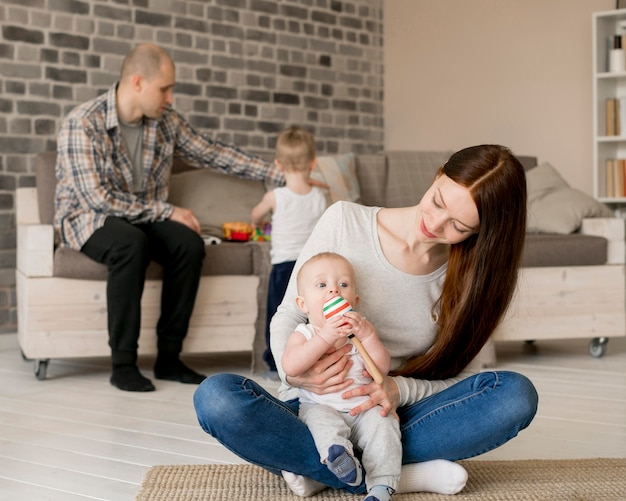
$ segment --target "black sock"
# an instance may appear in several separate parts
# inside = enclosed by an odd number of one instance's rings
[[[155,388],[151,381],[143,376],[135,365],[114,365],[113,368],[110,383],[114,386],[125,391],[146,392],[155,390]]]
[[[199,384],[207,377],[194,371],[183,363],[178,357],[178,355],[175,356],[169,355],[158,355],[155,363],[154,370],[155,377],[158,379],[170,380],[190,384]]]

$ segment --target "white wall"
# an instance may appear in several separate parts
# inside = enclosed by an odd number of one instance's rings
[[[615,0],[385,0],[385,103],[385,149],[453,150],[478,143],[499,143],[510,147],[514,153],[534,155],[553,164],[572,186],[592,194],[592,113],[591,38],[592,12],[615,9]]]

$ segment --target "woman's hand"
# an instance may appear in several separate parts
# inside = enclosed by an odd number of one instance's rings
[[[298,376],[287,376],[287,381],[291,386],[303,388],[317,394],[324,394],[336,392],[340,392],[350,385],[354,381],[351,379],[346,379],[347,374],[353,363],[348,353],[352,350],[349,343],[336,350],[330,352],[318,361],[306,372]]]
[[[355,416],[378,405],[382,407],[381,414],[383,416],[393,415],[398,420],[398,416],[396,411],[399,403],[399,390],[393,378],[389,376],[385,376],[381,385],[373,382],[345,392],[341,395],[344,399],[348,399],[357,396],[369,395],[370,399],[361,404],[350,411],[350,415]]]

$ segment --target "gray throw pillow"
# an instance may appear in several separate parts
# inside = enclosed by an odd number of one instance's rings
[[[545,162],[526,172],[528,196],[527,233],[546,233],[567,234],[572,233],[579,229],[584,218],[597,217],[614,217],[613,212],[605,205],[579,190],[570,187],[553,166]]]

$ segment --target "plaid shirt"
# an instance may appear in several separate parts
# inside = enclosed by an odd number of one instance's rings
[[[75,108],[63,122],[57,138],[56,188],[54,225],[60,244],[79,250],[96,230],[101,227],[108,216],[124,218],[135,224],[165,220],[171,216],[174,207],[167,202],[170,176],[174,156],[180,156],[190,165],[197,168],[208,168],[246,179],[263,180],[280,185],[285,184],[283,175],[274,164],[217,141],[195,131],[184,118],[172,109],[167,109],[158,120],[144,117],[143,152],[144,179],[140,190],[135,192],[133,186],[133,170],[131,160],[121,138],[116,109],[116,83],[104,94]]]

